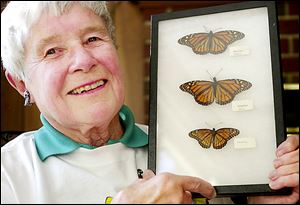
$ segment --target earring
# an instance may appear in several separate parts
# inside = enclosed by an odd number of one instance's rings
[[[30,101],[30,94],[28,90],[25,90],[24,95],[25,103],[24,101],[24,106],[31,106],[32,104]]]

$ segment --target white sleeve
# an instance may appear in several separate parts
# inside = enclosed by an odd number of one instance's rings
[[[7,175],[4,170],[4,169],[1,164],[1,204],[15,204],[19,203],[17,199],[15,193],[14,195],[14,190]]]

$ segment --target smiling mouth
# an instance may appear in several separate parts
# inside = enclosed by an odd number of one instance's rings
[[[72,90],[69,92],[68,93],[68,94],[75,95],[81,94],[87,92],[91,91],[104,86],[107,82],[107,80],[102,80],[104,79],[97,81],[91,84],[82,86]]]

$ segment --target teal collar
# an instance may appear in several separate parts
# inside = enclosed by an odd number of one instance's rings
[[[35,139],[35,143],[38,154],[41,160],[43,161],[50,156],[62,154],[66,154],[74,151],[80,147],[83,147],[89,149],[93,149],[97,147],[86,144],[82,144],[77,142],[66,136],[62,133],[57,130],[52,126],[50,124],[41,113],[40,118],[43,125],[34,135]],[[130,110],[127,106],[123,105],[119,113],[120,119],[125,132],[122,137],[118,140],[109,140],[107,144],[112,144],[120,142],[128,147],[135,148],[144,146],[148,144],[148,135],[138,127],[135,124],[134,116]]]

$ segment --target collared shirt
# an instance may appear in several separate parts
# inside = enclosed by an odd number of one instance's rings
[[[53,155],[66,154],[72,152],[80,147],[91,149],[96,148],[90,145],[78,143],[57,130],[48,122],[41,113],[41,120],[43,127],[38,130],[35,134],[35,143],[40,159],[44,161],[48,157]],[[123,127],[125,131],[122,137],[118,140],[109,140],[107,144],[112,144],[120,142],[128,147],[135,148],[144,146],[148,144],[148,138],[147,134],[140,129],[135,123],[134,117],[132,113],[129,108],[125,105],[123,105],[119,113],[120,120]]]
[[[146,146],[148,141],[147,132],[147,126],[139,125],[136,126],[132,113],[126,106],[123,106],[119,113],[122,125],[124,129],[124,133],[120,140],[116,141],[110,141],[107,145],[99,147],[93,147],[75,142],[52,127],[42,116],[43,126],[40,130],[31,132],[24,133],[8,143],[1,148],[1,203],[46,203],[50,204],[59,203],[104,203],[107,196],[114,196],[122,189],[128,186],[138,179],[137,169],[147,170],[148,151]]]

